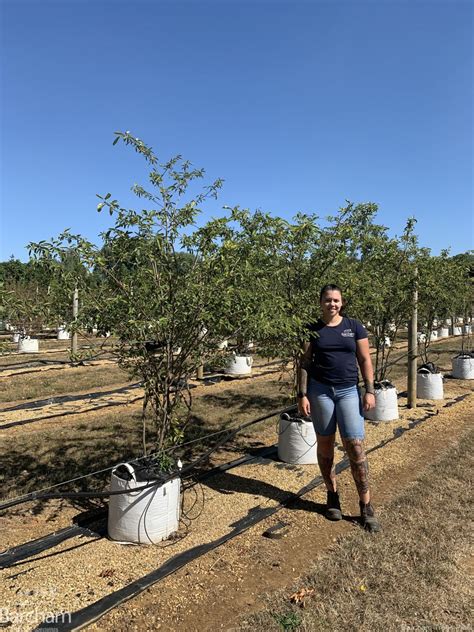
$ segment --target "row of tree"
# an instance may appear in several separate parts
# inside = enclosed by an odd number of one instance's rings
[[[436,257],[418,245],[413,218],[408,220],[401,236],[391,238],[386,227],[375,222],[377,207],[374,203],[348,204],[329,219],[299,212],[291,222],[260,211],[225,208],[223,216],[198,226],[198,219],[206,199],[216,197],[223,182],[217,181],[195,192],[204,172],[178,156],[161,164],[149,146],[127,133],[117,133],[114,143],[122,141],[144,157],[149,167],[147,188],[136,184],[132,188],[145,207],[139,211],[125,208],[109,193],[100,197],[99,212],[109,211],[113,223],[96,244],[68,230],[52,241],[29,244],[31,261],[24,265],[12,260],[0,265],[1,316],[29,334],[42,323],[67,325],[71,329],[114,333],[121,365],[144,382],[146,397],[156,420],[156,443],[161,449],[168,440],[179,440],[180,430],[189,414],[191,402],[186,380],[204,362],[215,359],[219,341],[232,339],[238,352],[253,340],[265,356],[292,360],[295,366],[309,324],[319,315],[319,287],[330,281],[343,287],[349,313],[367,325],[373,337],[377,379],[384,379],[389,352],[387,337],[393,342],[410,317],[414,284],[418,282],[420,319],[430,331],[434,321],[456,316],[470,318],[472,301],[472,254],[451,257],[447,251]],[[78,318],[72,319],[71,298],[76,287],[79,291],[81,306]]]

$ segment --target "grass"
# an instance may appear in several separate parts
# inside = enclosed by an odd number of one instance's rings
[[[309,574],[289,590],[265,597],[266,609],[245,620],[238,629],[243,631],[254,630],[345,631],[402,630],[413,632],[471,629],[471,599],[468,576],[469,554],[465,543],[469,541],[471,506],[469,496],[470,468],[473,459],[474,435],[471,431],[455,448],[448,448],[441,459],[427,467],[407,491],[394,500],[382,513],[384,531],[374,536],[358,530],[338,543],[319,560]],[[287,596],[303,587],[315,589],[314,596],[306,602],[305,610],[291,604]]]
[[[429,361],[433,362],[443,372],[450,372],[452,368],[451,359],[460,352],[463,339],[459,336],[432,342],[428,350]],[[399,350],[395,349],[391,352],[389,359],[389,368],[387,378],[393,381],[406,376],[407,370],[407,347]],[[420,365],[422,361],[420,356],[417,363]]]
[[[41,398],[88,390],[93,391],[102,386],[127,383],[129,379],[128,374],[116,365],[108,364],[104,366],[77,366],[66,370],[60,369],[52,371],[42,371],[10,377],[0,379],[0,402],[7,402]]]
[[[6,342],[7,350],[0,354],[0,368],[7,368],[17,364],[41,360],[56,361],[69,361],[70,355],[71,341],[58,341],[54,339],[39,340],[39,353],[17,353],[17,343]],[[111,350],[112,339],[94,338],[80,338],[78,339],[79,352],[84,354],[86,358],[91,355],[104,354]],[[5,343],[5,336],[2,336],[3,340]]]

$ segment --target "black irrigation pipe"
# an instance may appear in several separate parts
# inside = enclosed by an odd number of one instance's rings
[[[44,536],[9,549],[0,553],[0,569],[11,567],[22,561],[54,547],[66,540],[75,537],[84,535],[88,536],[105,535],[106,527],[104,520],[107,515],[107,508],[100,508],[87,518],[82,519],[80,524],[75,524]],[[200,473],[193,477],[195,481],[202,481],[241,465],[257,462],[263,462],[267,459],[274,457],[278,448],[274,445],[257,450],[255,454],[248,454],[215,467],[210,470]],[[96,525],[92,530],[92,525]]]
[[[106,391],[97,391],[85,394],[55,396],[51,397],[27,402],[6,408],[0,409],[0,413],[4,413],[21,410],[26,410],[44,407],[49,405],[60,404],[84,400],[88,400],[92,401],[108,395],[119,394],[130,390],[139,388],[142,384],[141,382],[137,382],[128,385]]]
[[[137,396],[127,401],[113,402],[98,405],[84,410],[77,411],[70,411],[52,414],[53,415],[44,415],[44,416],[21,420],[0,425],[0,431],[4,429],[30,424],[39,421],[72,415],[76,415],[83,414],[109,407],[128,405],[144,398],[141,396]]]
[[[28,362],[20,362],[9,365],[0,365],[0,372],[7,371],[25,368],[23,369],[43,367],[50,365],[62,365],[57,368],[62,368],[63,365],[71,363],[66,360],[36,360]]]
[[[0,373],[15,367],[20,368],[32,367],[51,364],[72,365],[84,362],[94,361],[100,359],[106,359],[117,360],[118,356],[111,350],[105,350],[94,354],[79,361],[72,362],[70,359],[66,360],[56,359],[50,360],[41,358],[16,362],[9,365],[0,364]],[[61,353],[70,351],[69,347],[65,348],[61,348],[43,351],[42,353]],[[0,357],[18,356],[23,354],[13,353],[0,355]],[[85,351],[94,349],[90,346],[84,346],[80,349]],[[29,354],[32,355],[39,355],[37,354]]]
[[[34,540],[28,542],[0,553],[0,569],[9,568],[24,560],[43,552],[58,545],[68,539],[79,536],[86,536],[93,537],[98,535],[105,535],[106,531],[105,525],[92,530],[88,527],[75,524]]]
[[[24,375],[44,371],[62,370],[65,368],[75,368],[91,366],[101,366],[93,363],[97,360],[93,358],[89,358],[77,362],[65,361],[36,361],[33,363],[24,363],[24,370],[15,370],[16,367],[22,369],[18,365],[8,366],[0,368],[0,378],[12,378],[20,375]],[[107,360],[114,363],[115,358],[111,358],[104,358],[98,361]],[[7,371],[15,371],[6,375],[1,374]]]
[[[59,366],[48,366],[42,369],[41,367],[26,369],[22,371],[16,371],[7,375],[0,375],[0,379],[2,378],[6,379],[7,378],[11,378],[22,375],[28,375],[34,373],[54,371],[63,370],[64,368],[64,364]]]
[[[443,407],[450,407],[461,401],[465,399],[469,396],[470,393],[466,393],[455,398],[451,401],[447,402]],[[474,389],[471,389],[471,391],[472,393]]]

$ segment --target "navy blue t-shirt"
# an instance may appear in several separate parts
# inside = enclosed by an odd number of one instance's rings
[[[311,341],[312,361],[309,371],[309,375],[316,380],[325,384],[350,386],[358,384],[358,368],[356,354],[356,341],[368,337],[367,331],[361,323],[354,319],[344,317],[339,325],[330,327],[320,320],[311,327],[310,337]]]

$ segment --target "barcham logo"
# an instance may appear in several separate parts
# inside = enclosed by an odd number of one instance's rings
[[[346,329],[340,334],[344,337],[354,337],[355,335],[355,333],[351,330],[353,329]]]
[[[56,612],[44,611],[37,608],[31,609],[24,609],[12,610],[2,607],[0,610],[0,627],[4,627],[14,625],[19,625],[40,623],[40,629],[47,630],[47,625],[52,625],[62,623],[71,623],[71,612]]]

